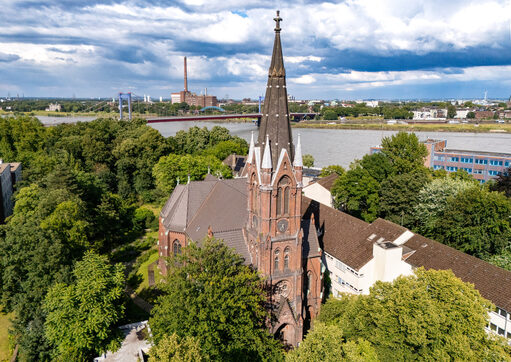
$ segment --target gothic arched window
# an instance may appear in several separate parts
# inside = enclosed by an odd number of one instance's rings
[[[254,212],[256,212],[257,208],[257,184],[255,179],[255,175],[253,175],[252,178],[251,183],[252,187],[251,198],[251,210]]]
[[[277,211],[277,216],[280,216],[289,214],[289,201],[290,185],[290,181],[289,177],[285,176],[279,180],[277,188],[277,203],[276,207]]]
[[[277,248],[274,252],[274,269],[275,271],[279,270],[279,258],[280,250],[278,249]]]
[[[284,270],[287,270],[289,267],[290,250],[289,247],[286,247],[284,251]]]
[[[177,239],[173,241],[173,254],[176,255],[181,254],[181,245]]]
[[[307,275],[307,294],[309,294],[312,288],[312,273],[309,271]]]

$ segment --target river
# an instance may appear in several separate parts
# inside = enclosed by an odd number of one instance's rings
[[[369,147],[380,145],[382,138],[397,133],[395,131],[327,129],[293,128],[293,135],[295,142],[298,134],[301,134],[303,154],[312,154],[315,160],[315,167],[321,167],[336,164],[348,167],[355,159],[359,159],[369,152]],[[415,132],[421,141],[428,138],[439,139],[446,139],[448,148],[455,149],[507,153],[511,153],[511,134],[483,133],[430,132]],[[156,129],[165,137],[173,136],[180,130],[186,130],[193,126],[212,128],[216,125],[227,128],[233,134],[250,141],[251,131],[257,136],[258,129],[254,123],[243,123],[227,122],[223,123],[209,122],[197,122],[188,121],[184,122],[171,122],[153,123],[149,125]],[[74,123],[80,121],[90,121],[96,117],[57,117],[37,116],[44,125],[54,125],[60,123]]]
[[[315,160],[315,167],[321,167],[336,164],[346,167],[353,161],[361,158],[368,152],[370,147],[379,145],[383,137],[387,137],[398,132],[393,131],[359,130],[327,129],[293,128],[293,138],[296,143],[297,134],[301,134],[302,150],[303,154],[312,154]],[[421,141],[428,138],[439,139],[446,139],[448,148],[479,151],[511,153],[511,134],[483,133],[430,132],[415,132]],[[250,141],[251,131],[257,136],[258,129],[253,123],[227,123],[189,122],[177,122],[155,123],[149,124],[166,137],[175,135],[180,130],[186,130],[191,127],[195,126],[211,128],[216,125],[226,127],[231,133]]]

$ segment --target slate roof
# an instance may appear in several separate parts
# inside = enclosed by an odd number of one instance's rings
[[[336,173],[334,173],[325,177],[320,178],[317,182],[318,184],[322,186],[329,191],[330,191],[333,185],[338,178],[340,176]]]
[[[14,172],[15,171],[20,167],[21,163],[17,162],[12,162],[14,163],[9,163],[11,172]]]
[[[186,234],[193,240],[200,241],[207,235],[209,225],[216,237],[219,232],[224,232],[237,230],[241,230],[245,224],[248,218],[247,203],[247,196],[246,192],[240,192],[240,184],[246,189],[246,179],[233,179],[228,182],[224,181],[218,181],[198,210],[186,228]]]
[[[302,244],[303,254],[303,258],[309,258],[321,256],[319,240],[317,236],[316,228],[314,224],[314,220],[310,219],[302,219],[301,225],[303,232],[303,240]]]
[[[244,167],[246,162],[247,156],[242,156],[234,154],[230,154],[232,155],[227,156],[227,158],[223,160],[223,163],[231,168],[235,174],[240,172],[242,171]]]
[[[319,229],[321,233],[319,241],[324,251],[340,260],[350,266],[362,264],[362,267],[372,256],[372,243],[359,243],[360,237],[369,226],[369,224],[345,213],[330,207],[326,206],[304,196],[302,198],[302,213],[304,219],[310,218],[312,213],[314,216],[316,229]],[[371,244],[371,253],[367,253],[367,245]]]
[[[419,235],[415,235],[403,245],[416,251],[405,260],[414,267],[424,267],[428,269],[445,270],[450,269],[459,278],[465,282],[473,283],[475,287],[481,294],[485,298],[491,301],[499,307],[511,313],[511,272],[505,270],[482,260],[459,251],[453,248]]]
[[[176,186],[174,191],[162,210],[160,216],[164,218],[163,225],[169,230],[183,232],[192,218],[196,213],[202,203],[218,181],[217,179],[209,181],[193,181],[187,184],[181,184]]]
[[[242,229],[248,217],[247,208],[247,192],[246,179],[242,178],[225,180],[220,180],[208,174],[204,181],[195,181],[188,184],[177,185],[161,212],[160,216],[164,218],[163,223],[166,229],[185,233],[191,239],[200,243],[208,233],[209,226],[211,226],[214,236],[219,239],[223,239],[226,245],[234,249],[245,258],[246,263],[252,262],[243,237]]]

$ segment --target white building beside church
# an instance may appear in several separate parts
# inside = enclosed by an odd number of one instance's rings
[[[369,294],[370,287],[377,281],[391,282],[400,275],[411,275],[415,269],[421,267],[438,270],[452,270],[455,275],[465,282],[472,283],[482,296],[496,305],[496,310],[490,313],[488,328],[497,334],[511,339],[511,273],[479,259],[417,234],[401,226],[379,218],[370,224],[304,196],[304,214],[314,214],[319,238],[324,251],[322,261],[329,273],[332,296],[339,297],[341,293],[362,294]]]

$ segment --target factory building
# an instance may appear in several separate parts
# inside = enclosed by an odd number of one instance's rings
[[[205,107],[218,106],[218,101],[216,96],[211,95],[207,95],[207,88],[205,88],[204,95],[198,95],[189,91],[188,89],[187,76],[187,59],[188,58],[184,57],[184,90],[179,92],[171,93],[171,104],[184,102],[191,106],[195,106],[203,108]]]

